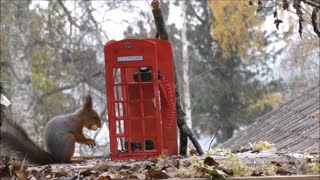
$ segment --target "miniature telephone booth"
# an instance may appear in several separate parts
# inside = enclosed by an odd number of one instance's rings
[[[172,155],[177,154],[176,104],[173,65],[172,50],[171,45],[168,41],[157,39],[127,39],[119,41],[111,41],[105,45],[104,49],[105,57],[106,80],[108,112],[110,138],[111,160],[144,159],[155,156],[164,155]]]

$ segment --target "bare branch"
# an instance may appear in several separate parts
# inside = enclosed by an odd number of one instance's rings
[[[63,8],[64,12],[65,12],[70,23],[71,24],[75,26],[80,29],[80,27],[73,19],[70,13],[66,7],[61,0],[58,0],[59,5]]]
[[[224,67],[212,67],[204,71],[195,77],[190,80],[190,83],[196,80],[199,80],[200,79],[204,76],[212,71],[216,70],[217,69],[227,68],[223,66]]]
[[[92,21],[95,27],[95,33],[100,44],[101,45],[105,44],[103,43],[99,33],[101,32],[105,32],[99,27],[99,24],[92,14],[92,9],[90,8],[92,8],[89,3],[91,3],[87,1],[83,1],[83,2],[85,6],[86,11],[88,14],[89,19]],[[108,39],[106,35],[105,35],[107,39]]]
[[[93,73],[89,76],[87,77],[83,77],[81,78],[75,82],[71,84],[65,86],[53,88],[41,94],[37,99],[39,101],[40,101],[44,98],[56,93],[58,93],[64,90],[72,89],[73,88],[80,84],[80,83],[88,81],[91,77],[94,77],[102,73],[99,69],[98,71],[97,71]]]
[[[197,13],[193,6],[192,6],[190,1],[186,1],[187,4],[188,2],[188,7],[190,8],[192,12],[198,20],[202,23],[206,23],[207,21],[206,20],[201,18]]]
[[[41,100],[46,97],[56,93],[60,92],[64,90],[71,89],[75,87],[81,82],[84,82],[82,81],[78,81],[72,84],[61,87],[51,89],[47,91],[40,95],[40,96],[36,99]]]
[[[213,140],[216,139],[217,136],[219,132],[220,128],[218,128],[215,134],[211,140],[209,144],[208,151],[209,151],[212,145]]]

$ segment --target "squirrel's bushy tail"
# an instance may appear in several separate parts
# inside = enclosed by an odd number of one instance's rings
[[[12,122],[13,121],[5,120],[0,130],[0,156],[5,156],[3,155],[18,157],[19,159],[23,159],[25,158],[29,161],[33,163],[40,164],[48,164],[53,163],[55,162],[50,154],[42,149],[38,146],[30,139],[25,131],[19,125]]]

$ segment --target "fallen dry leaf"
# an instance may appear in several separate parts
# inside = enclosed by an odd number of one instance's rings
[[[120,166],[119,170],[124,169],[130,169],[131,167],[132,166],[125,165],[121,165],[121,168]]]
[[[11,174],[15,174],[16,172],[17,171],[22,170],[20,169],[25,170],[26,170],[26,167],[23,165],[22,164],[20,161],[16,160],[12,160],[12,161],[8,163],[10,164],[9,167],[11,171]]]
[[[111,177],[109,176],[100,176],[96,179],[99,180],[111,180]]]
[[[132,173],[127,170],[123,170],[119,171],[119,174],[122,176],[126,177],[132,174]]]
[[[262,176],[263,174],[263,172],[254,170],[251,175],[252,176]]]
[[[130,175],[129,177],[128,175],[128,179],[140,179],[138,177],[134,175]]]
[[[206,157],[203,163],[208,166],[217,166],[220,164],[216,161],[211,157]]]
[[[151,170],[152,168],[152,166],[148,164],[146,165],[145,166],[146,171],[147,170]]]
[[[278,168],[276,172],[276,174],[281,175],[288,175],[289,173],[286,169],[282,168]]]
[[[148,159],[149,161],[155,164],[157,164],[159,162],[158,158],[153,158],[155,157]]]
[[[196,155],[197,153],[198,152],[194,149],[191,149],[189,152],[190,155],[193,156],[191,155]]]
[[[85,170],[81,172],[80,171],[80,175],[84,176],[85,177],[89,176],[93,174],[94,174],[96,173],[90,170]]]
[[[107,163],[103,162],[99,162],[97,163],[93,166],[91,170],[96,171],[101,171],[105,172],[108,171],[109,167],[109,165]]]
[[[276,166],[279,167],[283,166],[281,164],[275,161],[271,161],[271,165],[272,164]]]
[[[18,178],[20,180],[28,180],[29,172],[25,170],[21,169],[19,170],[17,170],[14,174],[14,176]]]
[[[155,179],[168,179],[169,177],[167,174],[159,170],[152,170],[148,172],[146,176],[148,177],[146,178]]]

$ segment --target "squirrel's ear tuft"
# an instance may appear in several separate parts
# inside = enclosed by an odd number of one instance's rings
[[[90,95],[87,95],[84,100],[83,107],[82,106],[83,111],[85,109],[92,109],[92,99]]]

